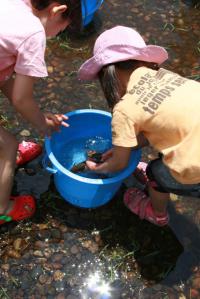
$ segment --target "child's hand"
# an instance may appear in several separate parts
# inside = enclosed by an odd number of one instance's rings
[[[95,172],[98,172],[98,169],[99,163],[97,163],[93,161],[88,160],[87,159],[86,164],[87,169]]]
[[[55,131],[60,131],[60,127],[61,125],[66,127],[70,126],[65,122],[68,118],[68,117],[62,114],[56,114],[48,113],[44,113],[46,124],[47,126],[45,134],[49,136]]]
[[[104,166],[105,164],[103,163],[110,159],[113,155],[113,149],[109,149],[109,150],[102,154],[101,161],[97,163],[93,160],[89,158],[86,162],[86,165],[87,169],[95,172],[102,172],[102,167],[104,170]]]
[[[127,167],[131,153],[131,148],[122,147],[116,146],[114,146],[113,149],[108,150],[107,152],[102,155],[101,163],[96,163],[93,161],[88,160],[86,161],[86,165],[88,169],[97,173],[110,173],[120,171]]]
[[[107,160],[113,156],[113,148],[109,149],[109,150],[102,154],[102,158],[101,159],[103,162]]]

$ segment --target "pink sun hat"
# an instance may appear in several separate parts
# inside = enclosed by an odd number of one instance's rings
[[[93,51],[93,56],[84,63],[83,63],[78,72],[79,79],[84,80],[90,80],[97,79],[98,72],[100,71],[103,66],[113,63],[122,61],[131,60],[139,60],[147,62],[151,62],[159,64],[163,63],[164,61],[168,59],[168,54],[166,50],[162,47],[154,45],[147,45],[142,37],[138,32],[131,28],[123,26],[117,26],[105,31],[98,37],[95,43]]]

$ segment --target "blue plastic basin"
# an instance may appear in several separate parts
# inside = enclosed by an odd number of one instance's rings
[[[89,24],[93,19],[95,13],[100,7],[103,2],[103,0],[81,0],[82,15],[83,21],[83,26],[85,26]]]
[[[132,152],[128,167],[122,171],[117,173],[113,177],[104,179],[93,179],[80,176],[71,172],[62,165],[58,161],[62,151],[62,148],[67,142],[72,143],[76,140],[82,138],[90,138],[96,136],[101,136],[106,139],[111,139],[111,114],[105,111],[90,109],[84,109],[80,110],[76,110],[66,114],[69,118],[68,122],[70,126],[68,128],[62,127],[61,132],[53,134],[51,138],[46,137],[45,141],[46,157],[45,161],[49,159],[52,165],[51,167],[47,166],[46,162],[44,162],[45,168],[52,173],[53,173],[55,185],[58,191],[63,198],[70,203],[76,206],[84,208],[95,208],[105,204],[112,199],[115,194],[120,187],[124,179],[132,173],[136,167],[141,157],[141,151],[137,150]]]

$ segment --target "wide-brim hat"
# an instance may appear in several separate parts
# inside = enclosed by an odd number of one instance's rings
[[[151,62],[161,64],[168,59],[168,54],[166,50],[162,47],[154,45],[147,45],[142,37],[138,32],[131,28],[123,26],[117,26],[103,32],[97,39],[95,43],[93,52],[93,56],[84,63],[83,63],[78,72],[79,79],[84,80],[91,80],[96,79],[99,72],[103,66],[117,62],[129,60],[138,60],[147,62]]]

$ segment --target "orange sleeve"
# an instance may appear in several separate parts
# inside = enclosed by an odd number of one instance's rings
[[[135,130],[133,121],[129,118],[123,113],[117,110],[115,110],[113,114],[112,121],[112,141],[113,145],[125,147],[133,147],[137,145],[138,144],[137,142]]]

